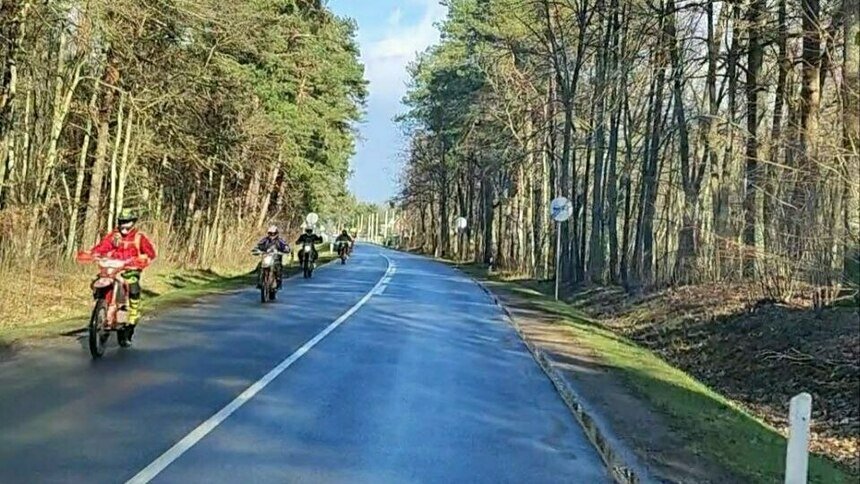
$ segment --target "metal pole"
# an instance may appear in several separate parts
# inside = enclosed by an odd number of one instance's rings
[[[555,300],[558,301],[559,299],[559,282],[560,278],[561,248],[561,229],[560,231],[561,221],[557,225],[557,235],[556,256],[555,279]]]

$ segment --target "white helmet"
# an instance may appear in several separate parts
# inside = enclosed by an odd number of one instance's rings
[[[267,233],[267,235],[277,235],[279,234],[279,230],[277,226],[276,225],[272,225],[268,228]]]

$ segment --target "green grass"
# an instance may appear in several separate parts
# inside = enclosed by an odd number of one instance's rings
[[[595,353],[607,367],[621,375],[631,388],[668,419],[694,453],[705,456],[751,482],[764,483],[782,482],[785,463],[786,439],[774,429],[707,387],[681,370],[670,365],[653,353],[612,332],[565,303],[556,301],[534,289],[535,283],[524,284],[506,281],[493,277],[491,286],[514,293],[524,298],[535,308],[558,317],[558,323],[566,325],[572,340]],[[850,475],[830,461],[819,456],[810,456],[809,482],[824,483],[840,483],[857,482],[857,477]],[[475,267],[463,266],[463,270],[481,279],[487,279],[486,272]]]
[[[148,316],[160,310],[192,301],[204,295],[221,292],[253,283],[253,274],[231,275],[221,275],[210,272],[191,271],[172,274],[164,278],[175,278],[170,288],[158,293],[147,291],[145,278],[142,310],[144,315]],[[4,346],[10,346],[17,341],[56,337],[73,333],[85,327],[91,307],[82,305],[62,311],[62,316],[55,318],[47,317],[30,324],[19,326],[7,326],[0,328],[0,350]]]

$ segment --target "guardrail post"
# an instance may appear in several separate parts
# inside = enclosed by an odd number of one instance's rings
[[[804,392],[793,397],[790,402],[789,421],[790,425],[786,458],[785,484],[807,484],[808,474],[808,448],[812,398],[810,394]]]

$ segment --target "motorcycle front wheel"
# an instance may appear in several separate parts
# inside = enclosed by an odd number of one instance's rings
[[[265,304],[269,301],[270,297],[271,277],[271,271],[264,269],[264,273],[262,278],[262,282],[260,286],[261,302]]]
[[[270,270],[268,276],[267,281],[267,285],[269,293],[269,301],[275,301],[277,292],[277,280],[276,276],[274,272]]]
[[[107,306],[104,299],[98,299],[92,313],[88,329],[89,349],[93,359],[101,358],[104,354],[106,344],[109,338],[110,334],[106,329],[107,319]]]

